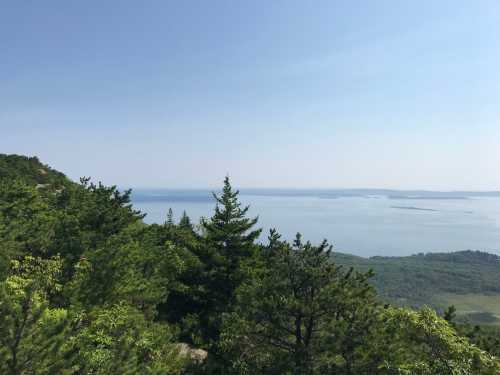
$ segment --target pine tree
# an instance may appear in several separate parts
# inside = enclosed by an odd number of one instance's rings
[[[186,212],[184,210],[181,218],[179,222],[179,226],[184,229],[194,230],[192,229],[194,229],[190,219]]]
[[[263,251],[262,256],[265,266],[254,271],[254,276],[249,278],[237,289],[235,306],[225,322],[220,345],[228,356],[234,358],[228,360],[230,368],[239,368],[241,373],[268,374],[280,373],[295,374],[321,374],[325,373],[346,374],[373,373],[365,370],[367,365],[362,352],[368,340],[379,305],[375,298],[375,291],[368,283],[371,273],[361,274],[346,270],[331,261],[331,247],[325,240],[317,247],[308,242],[303,243],[299,234],[292,245],[282,240],[275,231],[271,231],[268,247]]]
[[[173,211],[172,208],[169,208],[167,216],[167,219],[166,224],[172,226],[170,225],[174,225],[173,215]]]
[[[202,225],[205,232],[206,238],[210,244],[214,245],[222,256],[227,257],[230,262],[235,265],[242,259],[251,256],[255,248],[255,241],[261,233],[261,229],[251,230],[258,221],[258,217],[251,219],[246,217],[249,206],[242,207],[238,199],[239,191],[233,191],[228,177],[226,176],[221,197],[214,193],[213,195],[217,202],[214,214],[210,220],[203,220]]]
[[[258,248],[255,242],[261,233],[261,229],[252,230],[259,218],[246,218],[249,206],[242,207],[238,199],[239,191],[232,189],[229,179],[226,175],[221,196],[213,194],[217,202],[214,214],[209,220],[202,219],[202,226],[206,248],[205,253],[200,256],[206,265],[207,287],[208,293],[206,311],[208,319],[205,323],[208,330],[208,339],[217,339],[220,330],[221,314],[229,310],[237,287],[241,284],[244,276],[240,268],[243,262],[255,255]]]

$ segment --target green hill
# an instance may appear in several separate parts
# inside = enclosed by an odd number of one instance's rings
[[[59,188],[65,184],[69,183],[69,179],[62,173],[40,162],[36,156],[30,157],[12,154],[10,155],[4,154],[0,154],[0,181],[5,180],[13,180],[18,179],[30,185],[41,187],[48,187]]]
[[[420,307],[427,304],[433,306],[439,310],[443,310],[452,304],[456,306],[460,315],[468,317],[471,321],[487,323],[500,323],[500,256],[478,251],[461,251],[450,253],[435,253],[421,254],[404,257],[380,257],[364,258],[338,253],[333,256],[338,263],[361,270],[371,269],[376,273],[373,282],[382,296],[392,303],[414,307]]]

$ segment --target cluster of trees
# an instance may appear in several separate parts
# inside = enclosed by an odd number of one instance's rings
[[[400,257],[385,257],[377,256],[369,258],[362,258],[347,254],[335,253],[333,257],[336,262],[362,271],[373,270],[375,275],[372,281],[381,296],[392,303],[399,303],[417,308],[430,303],[437,309],[443,310],[449,307],[442,300],[442,295],[455,295],[459,300],[462,295],[487,295],[496,296],[500,295],[500,257],[495,255],[484,252],[467,250],[449,253],[431,253]],[[479,313],[476,321],[481,322]]]
[[[36,185],[40,187],[45,186],[58,189],[57,188],[62,186],[69,181],[64,174],[53,169],[48,166],[41,163],[37,157],[27,157],[13,154],[13,155],[0,154],[0,180],[9,179],[20,179],[31,184]]]
[[[56,190],[38,188],[26,180],[1,179],[0,189],[0,374],[21,374],[499,374],[499,360],[459,333],[451,318],[446,320],[427,307],[418,311],[381,304],[370,282],[371,272],[359,272],[339,266],[331,260],[331,246],[324,242],[316,246],[298,236],[293,243],[285,242],[274,229],[265,243],[258,243],[257,218],[250,218],[226,177],[212,217],[194,225],[185,213],[179,222],[174,222],[171,212],[164,224],[146,225],[130,203],[130,192],[81,179],[80,183],[66,182]]]

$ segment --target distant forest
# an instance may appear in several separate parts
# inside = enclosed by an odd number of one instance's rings
[[[185,212],[178,222],[170,210],[164,224],[144,224],[142,213],[134,209],[130,201],[130,193],[83,178],[76,183],[33,157],[0,154],[0,374],[11,374],[377,374],[500,374],[500,334],[494,325],[471,325],[460,320],[454,307],[439,306],[433,298],[450,294],[500,294],[498,256],[476,252],[418,255],[400,258],[375,257],[368,259],[336,253],[327,242],[312,244],[298,234],[293,242],[284,241],[276,230],[271,230],[265,243],[257,241],[261,234],[257,219],[248,216],[228,178],[224,180],[221,193],[215,195],[213,216],[194,223]]]
[[[364,258],[346,254],[334,253],[333,257],[335,262],[362,271],[373,270],[375,274],[371,281],[383,298],[392,303],[418,308],[428,304],[442,311],[448,307],[439,299],[439,295],[460,295],[479,294],[489,296],[493,298],[500,296],[500,257],[489,253],[469,250],[450,253],[437,253],[419,254],[403,257],[385,257],[377,256],[369,258]],[[499,318],[490,317],[499,323]]]

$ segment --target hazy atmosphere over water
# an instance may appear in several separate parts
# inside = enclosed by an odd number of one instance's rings
[[[287,190],[251,189],[241,191],[241,201],[251,205],[250,215],[259,215],[259,225],[265,228],[261,240],[265,240],[269,228],[276,228],[287,239],[292,239],[299,230],[305,238],[318,243],[325,238],[332,242],[336,250],[362,256],[387,255],[399,256],[425,252],[445,252],[472,249],[500,254],[500,193],[452,193],[358,190]],[[173,208],[174,214],[178,219],[184,209],[196,222],[200,216],[211,217],[215,203],[208,190],[139,190],[133,196],[134,206],[147,213],[146,222],[164,223],[169,208]]]
[[[321,0],[308,3],[301,1],[200,1],[194,6],[174,1],[122,1],[118,5],[106,2],[35,2],[3,1],[0,12],[0,148],[1,152],[34,155],[73,178],[90,175],[110,185],[152,187],[216,187],[228,172],[237,186],[258,187],[368,187],[487,190],[500,189],[499,107],[500,87],[500,2],[495,0],[473,1],[371,1],[361,2]]]

